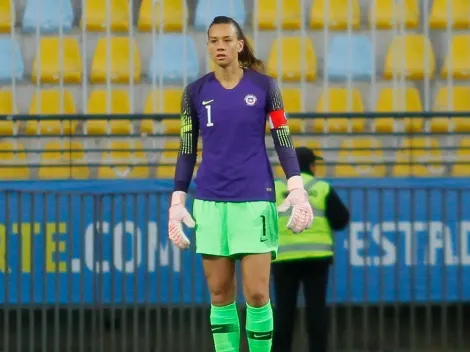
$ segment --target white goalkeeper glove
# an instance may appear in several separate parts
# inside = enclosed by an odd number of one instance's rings
[[[286,227],[295,233],[300,233],[311,227],[314,216],[312,208],[309,202],[307,190],[305,190],[301,176],[294,176],[288,179],[287,184],[289,194],[282,204],[279,205],[277,212],[284,213],[291,209],[291,215]]]
[[[190,242],[186,235],[184,234],[182,225],[183,223],[189,228],[195,228],[195,223],[192,217],[188,211],[185,206],[187,196],[186,192],[176,191],[172,193],[171,204],[169,210],[168,233],[170,239],[177,247],[181,249],[185,249],[189,248]]]

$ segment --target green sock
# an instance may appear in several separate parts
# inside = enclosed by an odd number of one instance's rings
[[[240,330],[239,321],[236,303],[234,303],[220,307],[211,305],[210,319],[215,349],[216,352],[238,352],[240,347]]]
[[[270,302],[268,302],[265,306],[258,308],[252,307],[247,304],[247,308],[246,329],[249,347],[249,352],[270,352],[271,350],[273,333],[273,314]]]

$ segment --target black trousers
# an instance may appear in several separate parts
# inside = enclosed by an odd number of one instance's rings
[[[303,286],[306,308],[307,331],[309,346],[308,352],[326,352],[328,343],[328,316],[326,306],[326,298],[329,267],[331,263],[331,258],[321,258],[315,259],[297,260],[272,264],[272,272],[274,281],[275,301],[274,337],[273,342],[272,352],[288,352],[292,351],[292,346],[297,299],[301,282]]]

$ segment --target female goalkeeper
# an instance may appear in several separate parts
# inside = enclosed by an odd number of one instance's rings
[[[203,265],[211,297],[211,308],[210,319],[216,352],[239,351],[240,338],[239,323],[236,305],[235,260],[240,259],[247,310],[246,330],[250,352],[267,352],[271,350],[273,323],[272,309],[270,304],[269,289],[271,259],[276,257],[278,245],[277,211],[292,211],[287,227],[297,234],[311,225],[313,214],[301,177],[298,163],[286,119],[281,95],[275,80],[261,73],[264,64],[254,56],[249,44],[238,23],[231,18],[222,16],[214,19],[208,30],[208,51],[216,66],[215,72],[209,73],[186,87],[182,99],[181,124],[181,141],[174,179],[174,190],[169,211],[169,239],[181,249],[189,248],[190,242],[183,232],[183,223],[190,227],[196,226],[196,251],[203,255]],[[278,157],[288,181],[289,194],[284,203],[276,210],[273,174],[268,157],[265,142],[265,130],[268,120]],[[197,144],[200,133],[203,141],[202,160],[195,182],[196,186],[195,200],[193,206],[194,221],[185,206],[187,194],[197,157]]]

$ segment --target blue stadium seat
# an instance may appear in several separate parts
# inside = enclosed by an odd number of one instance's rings
[[[71,0],[28,0],[25,7],[22,27],[24,32],[35,32],[38,26],[41,33],[58,33],[61,26],[64,32],[69,32],[72,28],[74,17]]]
[[[195,43],[191,37],[178,34],[166,34],[159,37],[154,44],[148,72],[148,78],[151,82],[153,78],[158,82],[161,76],[164,83],[177,83],[182,81],[186,73],[188,83],[197,79],[199,72],[199,61],[197,55]]]
[[[345,35],[342,34],[333,36],[328,46],[328,58],[326,62],[327,75],[330,80],[344,80],[350,78],[354,80],[367,80],[371,78],[372,74],[373,60],[375,55],[372,50],[371,44],[368,38],[363,35]]]
[[[215,16],[229,16],[236,20],[243,29],[245,22],[245,15],[244,0],[230,0],[226,1],[216,0],[218,1],[210,0],[199,0],[195,12],[195,29],[201,31],[206,31]]]
[[[14,41],[10,39],[0,39],[0,83],[7,84],[11,83],[13,74],[16,80],[22,80],[24,76],[24,65],[23,60],[18,42]]]

